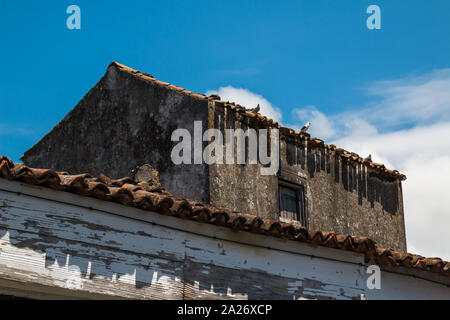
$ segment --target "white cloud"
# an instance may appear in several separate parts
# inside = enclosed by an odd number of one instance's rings
[[[373,136],[378,134],[378,130],[375,126],[353,114],[346,113],[339,114],[332,116],[328,116],[321,112],[314,106],[309,105],[303,108],[295,109],[292,111],[293,117],[291,117],[295,124],[288,123],[287,126],[296,130],[299,130],[304,123],[311,122],[311,126],[308,131],[313,137],[317,137],[321,139],[330,140],[346,137],[349,138],[356,137],[360,138]]]
[[[261,108],[260,112],[261,114],[278,122],[280,122],[282,118],[281,112],[278,108],[274,106],[266,99],[262,96],[258,94],[252,92],[246,89],[240,88],[235,88],[231,86],[227,86],[225,87],[221,87],[217,90],[210,90],[206,92],[206,95],[217,94],[221,97],[221,100],[226,101],[234,102],[243,106],[247,108],[255,108],[259,103]]]
[[[441,121],[450,121],[450,68],[437,70],[421,76],[411,77],[397,80],[383,81],[376,82],[367,87],[367,92],[374,97],[381,97],[381,101],[373,103],[370,107],[365,108],[357,113],[357,116],[377,125],[377,127],[387,129],[401,125],[421,125],[430,124]]]
[[[335,136],[336,132],[335,128],[331,121],[326,117],[326,115],[316,109],[316,107],[311,105],[301,109],[294,109],[293,113],[295,117],[298,121],[296,124],[288,126],[292,128],[298,132],[304,124],[311,121],[311,126],[309,132],[313,135],[319,137],[323,139],[327,139]]]
[[[345,134],[348,136],[360,137],[365,137],[367,138],[378,134],[378,131],[374,125],[372,125],[366,121],[358,118],[351,118],[344,122],[344,125],[346,129]]]

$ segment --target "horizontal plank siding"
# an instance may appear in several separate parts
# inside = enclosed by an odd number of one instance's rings
[[[337,298],[358,298],[363,291],[353,280],[361,273],[357,265],[328,261],[319,258],[311,265],[311,257],[250,246],[231,241],[225,241],[165,227],[100,211],[0,190],[0,268],[3,278],[12,280],[16,278],[44,285],[108,296],[145,299],[195,299],[204,298],[227,299],[257,298],[274,299],[291,299],[305,292],[307,297],[323,297],[312,279],[328,272],[330,268],[340,268],[351,276],[347,280],[334,277],[326,279],[330,284],[327,295]],[[304,283],[311,283],[311,288],[305,288]]]
[[[395,296],[397,283],[403,283],[402,295],[408,295],[405,285],[412,278],[404,276],[400,279],[394,274],[384,277],[390,281],[383,287],[390,292],[371,291],[366,288],[367,273],[362,254],[310,245],[289,240],[248,233],[162,215],[156,213],[109,203],[98,200],[0,179],[0,294],[14,294],[31,298],[146,299],[359,299],[367,297]],[[448,294],[448,288],[416,279],[414,285],[419,288],[427,286],[427,296]]]

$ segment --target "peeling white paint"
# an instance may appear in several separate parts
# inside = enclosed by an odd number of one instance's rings
[[[219,227],[170,218],[136,209],[117,206],[125,214],[136,212],[136,216],[131,219],[125,216],[52,201],[15,193],[0,191],[0,203],[7,203],[0,209],[0,278],[66,289],[69,296],[73,290],[90,294],[109,295],[129,298],[168,299],[221,297],[232,299],[276,298],[291,299],[320,299],[324,298],[351,299],[389,297],[420,296],[420,291],[410,293],[411,284],[416,281],[428,296],[450,297],[449,289],[441,285],[405,276],[399,282],[399,276],[382,274],[382,290],[369,292],[364,286],[366,274],[363,266],[355,262],[362,261],[363,256],[341,250],[312,247],[286,240],[270,238],[268,244],[283,247],[286,251],[269,249],[252,244],[253,238],[262,240],[253,242],[260,245],[270,237],[250,235],[242,232],[226,231]],[[174,224],[174,228],[149,223],[135,217],[147,218]],[[233,241],[215,239],[207,234],[222,235]],[[115,207],[105,203],[104,211]],[[321,257],[311,257],[310,253],[319,253]],[[401,284],[400,290],[396,285]]]

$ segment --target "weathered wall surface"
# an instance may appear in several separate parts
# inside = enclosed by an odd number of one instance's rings
[[[288,240],[236,231],[219,227],[162,215],[95,199],[0,179],[0,294],[12,294],[34,298],[94,298],[177,299],[320,299],[402,298],[450,299],[450,289],[442,284],[395,273],[381,272],[381,290],[370,290],[366,287],[367,275],[362,254],[336,249],[313,246]]]
[[[159,170],[161,183],[167,190],[178,196],[209,202],[208,168],[203,165],[174,165],[170,157],[172,148],[171,135],[176,128],[188,129],[193,134],[194,120],[202,121],[204,129],[207,125],[207,102],[149,82],[134,76],[111,65],[103,78],[59,124],[38,143],[25,153],[23,159],[24,163],[32,167],[48,168],[75,173],[87,172],[94,175],[102,173],[114,178],[130,176],[132,168],[147,163]]]
[[[173,164],[170,155],[175,143],[170,141],[172,132],[178,128],[188,129],[193,137],[194,120],[201,120],[203,128],[219,128],[225,137],[224,129],[258,129],[258,123],[249,118],[237,119],[235,113],[226,108],[216,107],[214,102],[184,94],[142,79],[112,66],[101,80],[63,120],[37,144],[25,153],[23,160],[28,166],[46,168],[77,173],[87,172],[96,175],[103,173],[114,178],[129,176],[136,166],[148,163],[159,170],[162,185],[173,194],[181,197],[194,199],[236,211],[253,213],[265,218],[279,219],[279,201],[278,188],[279,178],[290,182],[304,185],[306,189],[307,223],[308,228],[347,234],[369,236],[383,246],[406,252],[406,245],[401,187],[400,181],[388,181],[380,179],[361,165],[355,166],[346,163],[332,152],[306,148],[297,144],[282,142],[280,147],[281,169],[278,176],[264,176],[260,174],[261,165],[239,165]],[[246,149],[248,156],[248,142]]]
[[[368,168],[362,165],[355,166],[344,161],[333,152],[312,148],[308,148],[300,144],[283,140],[281,144],[281,177],[292,181],[299,176],[306,188],[307,216],[309,228],[350,235],[366,236],[376,241],[380,247],[384,247],[406,252],[406,242],[401,184],[399,180],[388,181],[379,179],[376,174],[368,172]]]
[[[287,143],[285,139],[281,139],[280,148],[280,168],[278,176],[261,176],[260,171],[261,165],[226,165],[228,164],[210,166],[210,181],[211,203],[220,207],[226,207],[236,211],[253,213],[265,218],[279,219],[279,198],[278,191],[279,179],[305,187],[307,228],[370,237],[381,246],[406,252],[406,244],[401,183],[398,179],[391,182],[379,178],[376,174],[368,172],[364,165],[355,166],[346,163],[332,152],[306,147],[293,142]],[[246,131],[249,127],[258,129],[258,125],[247,118],[238,120],[235,113],[225,108],[215,107],[213,102],[210,106],[210,127],[219,128],[225,138],[224,129],[235,129],[240,128]],[[248,157],[248,141],[245,151]]]
[[[278,179],[276,175],[260,175],[261,164],[248,164],[248,140],[246,140],[246,165],[238,164],[232,165],[226,164],[218,164],[209,166],[210,178],[210,184],[211,204],[220,207],[224,207],[235,211],[251,213],[265,218],[274,219],[279,219],[278,188]],[[249,128],[257,128],[248,118],[243,121],[236,119],[236,114],[228,109],[220,107],[215,107],[214,103],[210,103],[210,127],[219,129],[225,138],[225,133],[224,129],[241,129],[245,131]],[[237,144],[235,140],[234,151],[234,158],[237,164],[236,151]],[[227,150],[228,149],[224,148],[224,163]]]

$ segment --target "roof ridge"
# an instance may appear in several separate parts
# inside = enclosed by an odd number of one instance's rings
[[[367,237],[361,236],[354,236],[317,230],[312,230],[276,220],[266,219],[251,214],[235,212],[210,205],[198,201],[180,198],[172,195],[163,188],[141,184],[131,178],[112,179],[102,174],[95,178],[87,173],[71,175],[66,172],[59,172],[49,169],[41,169],[31,168],[23,164],[15,163],[5,156],[0,156],[0,178],[18,181],[33,185],[47,187],[52,189],[119,203],[123,205],[199,222],[212,224],[237,230],[292,240],[310,244],[356,252],[364,254],[366,261],[374,260],[378,265],[388,267],[395,267],[399,266],[442,274],[450,278],[450,262],[437,258],[426,258],[419,255],[397,251],[392,249],[378,248],[375,241]]]
[[[114,61],[109,64],[108,69],[112,67],[116,67],[137,77],[168,88],[194,97],[200,99],[206,99],[213,102],[216,105],[233,110],[248,118],[254,118],[268,126],[278,128],[287,137],[303,141],[307,141],[311,147],[322,148],[331,151],[335,151],[339,156],[347,161],[365,165],[383,174],[396,179],[406,180],[406,175],[403,174],[396,170],[387,169],[384,164],[376,163],[372,161],[368,161],[361,157],[357,154],[335,146],[332,144],[325,144],[323,140],[312,137],[307,133],[298,132],[290,128],[279,125],[277,122],[259,113],[255,113],[249,109],[234,102],[218,100],[219,96],[214,94],[209,97],[203,94],[193,92],[185,89],[157,79],[150,74],[144,73],[117,62]]]
[[[169,83],[161,81],[157,79],[150,74],[138,71],[120,63],[114,61],[109,64],[108,69],[112,67],[116,67],[123,71],[125,71],[133,75],[145,80],[150,81],[157,84],[168,88],[194,97],[200,99],[209,99],[206,95],[198,93],[193,92],[185,89],[178,86],[173,85]]]

